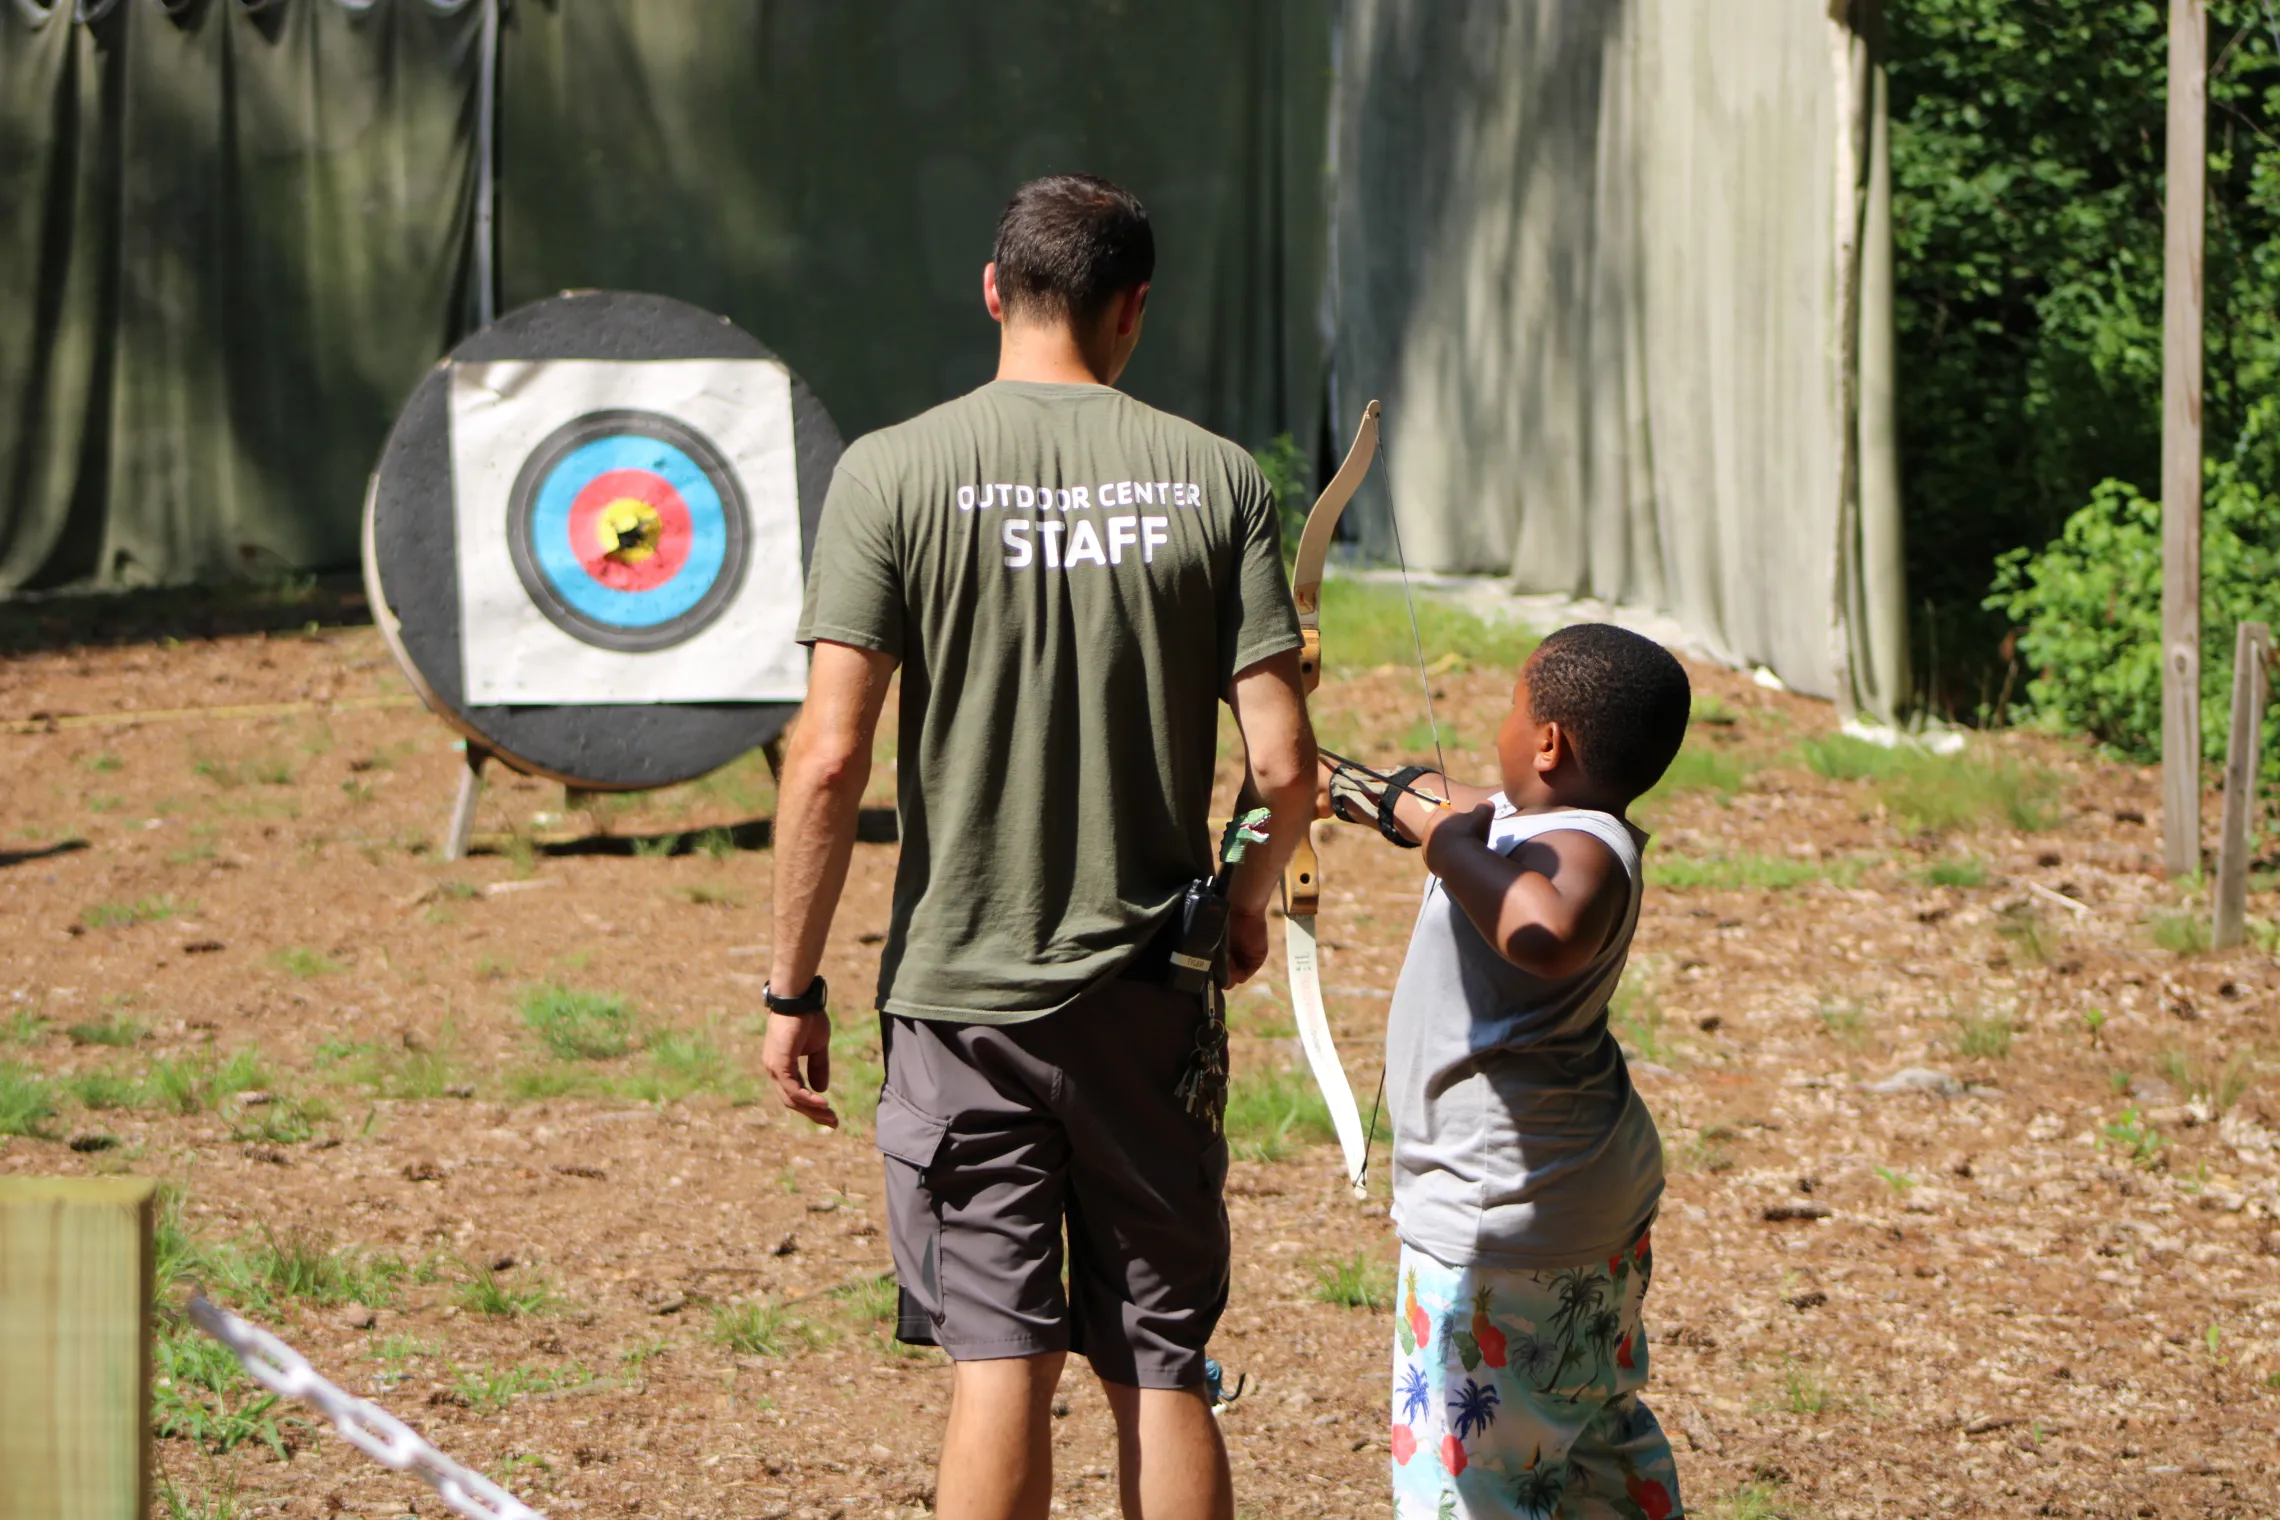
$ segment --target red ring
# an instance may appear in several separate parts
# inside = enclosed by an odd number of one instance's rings
[[[672,579],[686,563],[692,542],[691,512],[677,490],[665,478],[648,470],[622,469],[599,473],[578,492],[568,512],[566,528],[572,553],[586,573],[599,583],[613,590],[636,592],[650,590]],[[647,503],[660,517],[660,538],[655,552],[643,561],[627,562],[610,557],[596,538],[595,523],[602,509],[612,502],[629,498]]]

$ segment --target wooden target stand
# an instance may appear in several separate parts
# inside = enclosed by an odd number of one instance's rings
[[[584,811],[599,824],[595,801],[600,794],[659,788],[693,780],[759,748],[778,771],[783,732],[800,706],[795,702],[688,702],[486,705],[467,700],[450,417],[450,380],[454,364],[564,360],[630,362],[698,359],[775,361],[772,351],[724,318],[671,298],[627,292],[571,292],[515,310],[465,339],[421,381],[399,415],[369,484],[362,523],[363,577],[374,619],[394,659],[426,707],[463,740],[464,760],[442,841],[443,859],[461,860],[472,843],[485,770],[491,762],[564,786],[566,811]],[[820,399],[793,373],[790,388],[803,574],[842,439]]]

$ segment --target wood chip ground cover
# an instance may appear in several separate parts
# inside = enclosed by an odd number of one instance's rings
[[[305,702],[270,717],[105,722],[2,735],[12,784],[0,836],[0,1131],[0,1173],[149,1173],[177,1190],[181,1276],[261,1314],[324,1369],[558,1516],[923,1515],[947,1384],[940,1358],[891,1346],[877,1164],[862,1123],[824,1136],[757,1101],[757,1004],[768,932],[767,772],[757,759],[710,781],[564,818],[559,789],[503,778],[484,799],[485,853],[448,867],[431,854],[458,760],[431,718],[374,702],[401,690],[372,631],[16,654],[0,666],[0,719]],[[1651,803],[1650,895],[1617,1021],[1665,1137],[1672,1182],[1658,1237],[1651,1399],[1676,1437],[1689,1505],[1707,1516],[2247,1516],[2280,1513],[2280,972],[2269,949],[2280,902],[2259,879],[2250,948],[2201,950],[2201,897],[2159,875],[2153,777],[2051,738],[1977,739],[1957,767],[1889,762],[1834,742],[1829,709],[1701,667],[1686,787]],[[1352,1202],[1309,1105],[1268,1095],[1230,1185],[1237,1249],[1234,1301],[1214,1351],[1249,1387],[1224,1420],[1247,1516],[1383,1514],[1389,1312],[1370,1275],[1394,1256],[1382,1198]],[[180,1515],[438,1515],[436,1501],[279,1408],[245,1417],[245,1390],[191,1357],[172,1391],[208,1421],[156,1444]],[[1342,829],[1325,844],[1326,979],[1341,1045],[1364,1101],[1376,1084],[1378,1032],[1417,896],[1415,861]],[[859,1122],[877,1045],[855,994],[873,979],[896,849],[869,825],[825,970],[842,993],[840,1088]],[[1363,754],[1430,756],[1413,672],[1332,673],[1317,704],[1331,742]],[[1096,1385],[1073,1371],[1060,1407],[1058,1513],[1114,1514],[1109,1423]],[[1233,999],[1237,1072],[1304,1094],[1276,968]],[[1443,665],[1435,684],[1454,768],[1484,775],[1507,676]]]

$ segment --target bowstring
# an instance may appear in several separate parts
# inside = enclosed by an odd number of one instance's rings
[[[1384,457],[1387,487],[1388,519],[1396,552],[1406,611],[1412,634],[1413,651],[1433,737],[1437,766],[1445,790],[1450,780],[1432,697],[1430,678],[1423,658],[1421,637],[1400,529],[1398,507],[1394,499],[1389,441],[1386,426],[1380,421],[1379,453]]]
[[[1379,452],[1384,462],[1389,523],[1395,548],[1405,607],[1412,634],[1413,652],[1432,732],[1437,766],[1444,791],[1448,790],[1451,778],[1447,767],[1428,674],[1422,651],[1422,641],[1400,528],[1398,506],[1394,498],[1388,427],[1381,417],[1379,431]],[[1365,1129],[1363,1161],[1354,1183],[1358,1188],[1366,1185],[1376,1128],[1385,1093],[1386,1073],[1382,1062],[1368,1125]]]

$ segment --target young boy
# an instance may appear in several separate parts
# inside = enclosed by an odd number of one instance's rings
[[[1580,624],[1550,635],[1523,666],[1498,741],[1502,790],[1468,786],[1412,767],[1387,778],[1326,760],[1334,811],[1351,822],[1372,813],[1389,840],[1422,850],[1430,878],[1391,1008],[1385,1088],[1394,1123],[1393,1214],[1401,1239],[1391,1446],[1396,1515],[1403,1520],[1560,1516],[1666,1520],[1681,1513],[1671,1447],[1639,1395],[1649,1371],[1640,1311],[1652,1268],[1648,1233],[1663,1187],[1660,1139],[1608,1027],[1607,1005],[1622,973],[1640,909],[1642,833],[1625,819],[1625,807],[1657,781],[1681,745],[1689,716],[1690,682],[1677,661],[1654,642],[1607,624]]]

